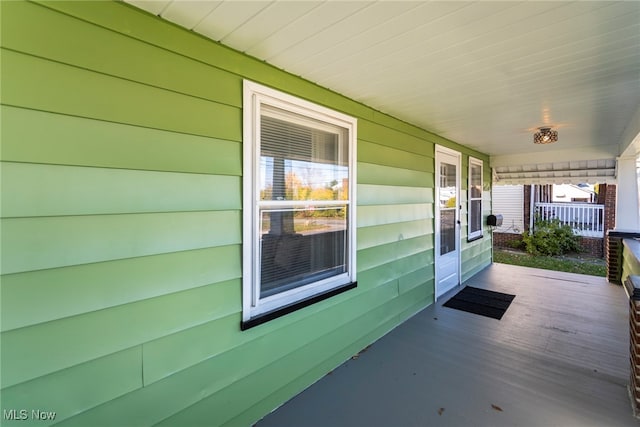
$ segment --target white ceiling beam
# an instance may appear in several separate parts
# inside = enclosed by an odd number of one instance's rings
[[[501,179],[518,178],[531,178],[554,177],[572,177],[570,178],[589,176],[615,176],[615,167],[610,168],[592,169],[553,170],[541,171],[504,172],[496,172],[497,176]]]
[[[576,177],[547,177],[525,178],[508,178],[496,180],[493,181],[493,185],[526,185],[537,184],[535,185],[544,184],[580,184],[584,183],[593,184],[617,184],[617,179],[613,176],[578,176]]]
[[[615,148],[610,145],[600,145],[602,146],[581,147],[578,150],[574,149],[550,150],[545,149],[545,146],[539,146],[540,151],[532,151],[524,153],[490,156],[490,162],[491,168],[516,165],[524,165],[546,163],[570,162],[609,159],[615,159],[617,155]]]

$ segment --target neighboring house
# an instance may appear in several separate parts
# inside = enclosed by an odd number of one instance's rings
[[[563,184],[553,185],[552,202],[572,202],[595,203],[597,195],[592,186],[586,185]]]
[[[516,236],[503,236],[500,234],[519,235],[532,227],[532,213],[536,203],[541,202],[552,202],[554,184],[541,185],[516,185],[494,185],[492,189],[492,199],[493,197],[492,210],[493,213],[503,215],[503,225],[494,229],[494,239],[497,235],[497,244],[501,244],[505,239],[512,240]]]
[[[3,2],[2,7],[2,158],[2,410],[55,411],[55,422],[66,426],[251,424],[491,262],[491,233],[484,225],[491,208],[491,176],[487,156],[382,113],[119,2]],[[2,425],[22,425],[16,417]]]
[[[535,227],[536,218],[548,219],[556,218],[573,227],[575,232],[581,236],[581,244],[584,250],[595,256],[604,256],[603,238],[606,230],[612,229],[615,224],[615,191],[611,191],[613,202],[609,203],[608,215],[605,211],[605,197],[607,185],[600,185],[600,195],[595,192],[592,186],[584,185],[558,184],[541,186],[523,185],[494,185],[492,191],[492,210],[494,214],[500,214],[504,217],[502,226],[495,228],[493,233],[494,245],[501,247],[508,247],[514,242],[519,240],[523,232]]]
[[[492,190],[492,209],[494,213],[503,215],[503,221],[502,226],[498,227],[494,230],[494,234],[497,233],[520,234],[525,231],[524,212],[524,185],[495,185]]]

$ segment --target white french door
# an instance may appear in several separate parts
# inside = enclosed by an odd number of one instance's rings
[[[436,145],[435,160],[435,246],[435,266],[436,298],[442,295],[460,283],[460,177],[461,157],[460,153],[442,146]]]

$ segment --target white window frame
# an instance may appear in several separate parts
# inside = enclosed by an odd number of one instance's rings
[[[483,195],[484,175],[483,177],[484,170],[483,161],[479,159],[469,156],[468,168],[467,203],[467,227],[468,235],[467,240],[469,241],[478,239],[483,237],[484,226],[482,221],[483,209]],[[471,233],[471,215],[472,217],[471,201],[480,200],[480,230]],[[481,190],[480,197],[472,197],[471,186],[472,188],[472,166],[480,166],[480,186]]]
[[[242,318],[244,322],[263,316],[356,282],[356,166],[357,120],[352,117],[296,97],[244,79],[243,86],[243,268],[243,290],[242,299],[243,309]],[[348,201],[340,200],[341,205],[347,204],[349,213],[347,217],[347,247],[345,253],[347,257],[347,272],[260,299],[260,232],[258,203],[260,202],[259,177],[260,153],[260,121],[262,106],[270,106],[347,129],[347,139],[349,160],[348,187]]]

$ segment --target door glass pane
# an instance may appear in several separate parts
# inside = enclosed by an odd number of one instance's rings
[[[455,209],[447,209],[445,210],[441,210],[440,215],[440,255],[443,255],[453,251],[456,249],[455,242]]]
[[[440,220],[440,256],[456,250],[455,234],[457,201],[456,198],[456,165],[441,162],[440,167],[440,179],[439,198]]]
[[[456,201],[456,166],[451,164],[441,163],[440,168],[440,177],[439,200],[440,208],[455,208],[457,204]]]

